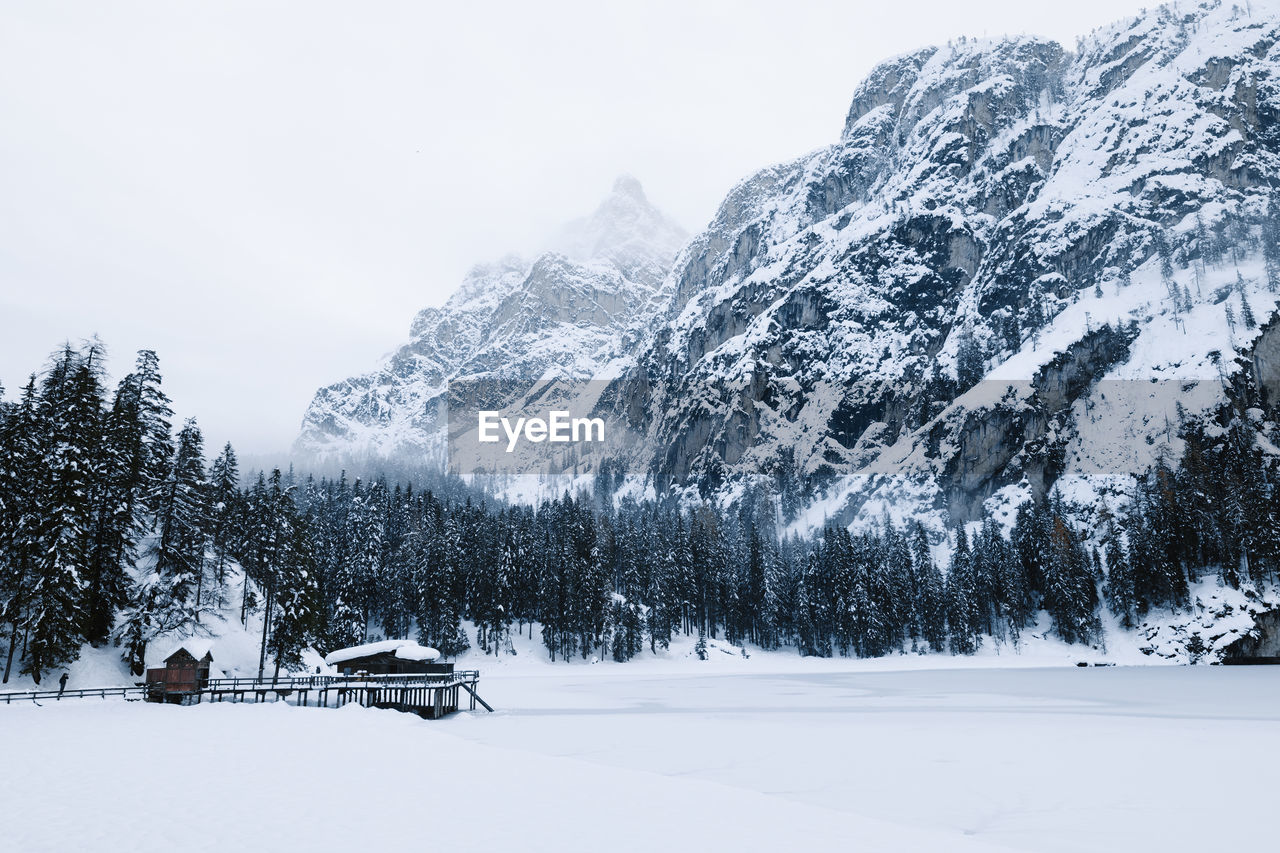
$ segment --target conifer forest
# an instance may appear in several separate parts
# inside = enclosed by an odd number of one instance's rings
[[[264,614],[260,666],[275,670],[297,664],[302,648],[336,649],[373,637],[414,638],[453,657],[472,647],[492,655],[510,654],[512,633],[537,633],[550,661],[596,656],[624,661],[684,634],[816,656],[878,656],[903,652],[971,654],[984,643],[1017,645],[1043,608],[1057,637],[1072,643],[1098,644],[1103,607],[1130,628],[1151,611],[1186,607],[1189,586],[1210,570],[1232,587],[1251,580],[1275,580],[1280,556],[1280,504],[1275,461],[1257,445],[1255,423],[1266,417],[1254,389],[1240,379],[1213,422],[1184,426],[1185,455],[1141,476],[1130,513],[1084,525],[1059,493],[1023,505],[1007,531],[992,518],[942,537],[917,523],[903,527],[889,521],[859,534],[834,526],[809,539],[785,534],[776,494],[765,484],[748,490],[728,513],[714,505],[610,499],[606,473],[593,491],[527,505],[506,505],[442,473],[411,481],[312,476],[295,470],[242,471],[230,443],[210,456],[194,419],[175,426],[155,352],[139,352],[134,370],[110,389],[103,372],[101,343],[59,350],[0,413],[0,626],[5,681],[15,670],[38,678],[75,658],[84,643],[116,646],[136,674],[141,674],[149,641],[165,632],[216,630],[217,611]]]

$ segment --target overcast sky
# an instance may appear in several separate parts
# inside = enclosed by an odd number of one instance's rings
[[[211,446],[230,439],[244,452],[265,453],[287,449],[315,388],[368,369],[405,339],[412,315],[447,298],[468,266],[508,252],[533,250],[559,223],[592,210],[620,172],[638,176],[653,201],[694,232],[709,219],[726,190],[751,171],[836,141],[853,89],[871,66],[887,56],[961,35],[1043,34],[1073,45],[1075,36],[1140,8],[1139,2],[1090,0],[1051,4],[1012,0],[856,2],[407,3],[253,2],[0,2],[0,376],[11,400],[16,389],[62,340],[102,336],[117,376],[127,370],[138,347],[156,348],[179,415],[197,415]]]

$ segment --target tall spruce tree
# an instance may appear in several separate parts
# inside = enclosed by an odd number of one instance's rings
[[[238,460],[232,445],[228,442],[210,466],[205,503],[207,515],[209,545],[212,557],[212,580],[216,598],[210,603],[215,607],[222,607],[226,602],[227,571],[232,561],[232,555],[235,545],[235,523],[237,507],[240,497]]]
[[[34,374],[23,390],[20,402],[6,416],[0,428],[0,568],[0,620],[6,631],[7,645],[2,683],[9,682],[24,632],[28,625],[26,618],[31,580],[34,576],[37,561],[36,534],[39,505],[32,498],[33,489],[40,484],[41,446],[44,429]]]
[[[1096,638],[1100,630],[1097,614],[1098,600],[1096,582],[1088,557],[1069,521],[1059,499],[1055,495],[1049,510],[1051,528],[1048,553],[1045,566],[1045,607],[1053,620],[1056,632],[1067,642],[1089,642]]]
[[[971,654],[977,649],[977,639],[973,624],[977,606],[972,559],[965,530],[962,526],[957,532],[956,545],[946,579],[946,611],[951,651],[958,654]]]
[[[919,615],[920,635],[933,652],[945,651],[947,639],[946,618],[946,590],[943,575],[932,557],[927,535],[923,525],[916,523],[913,535],[913,568],[919,580],[920,594],[917,609]]]
[[[27,655],[22,669],[39,683],[44,673],[76,658],[83,640],[85,589],[92,549],[93,519],[92,491],[100,466],[102,352],[94,343],[80,353],[67,346],[56,359],[42,385],[40,401],[44,433],[41,451],[44,475],[33,496],[36,518],[32,535],[36,551],[32,575],[29,579],[24,629]]]

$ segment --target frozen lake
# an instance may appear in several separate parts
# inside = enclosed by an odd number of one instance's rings
[[[793,849],[1108,851],[1256,850],[1272,844],[1266,819],[1280,791],[1274,772],[1280,755],[1280,669],[1150,667],[869,671],[850,661],[846,670],[699,673],[686,663],[669,668],[547,667],[485,675],[482,695],[501,710],[428,723],[396,712],[240,706],[164,707],[114,702],[0,709],[0,798],[9,817],[0,830],[0,849],[19,851],[71,849],[263,849],[277,843],[295,849],[457,845],[456,849],[582,850]]]
[[[1254,849],[1263,836],[1261,816],[1270,812],[1280,791],[1274,769],[1280,756],[1280,670],[1266,667],[1117,667],[818,673],[754,675],[502,679],[491,686],[492,701],[516,709],[495,720],[457,720],[450,729],[487,744],[530,749],[671,776],[701,779],[844,812],[948,831],[1021,850]]]

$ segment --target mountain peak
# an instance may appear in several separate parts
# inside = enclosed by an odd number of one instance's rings
[[[651,204],[637,179],[624,173],[593,212],[562,227],[545,251],[530,259],[512,255],[473,267],[444,306],[424,309],[412,322],[410,342],[389,356],[378,369],[319,390],[305,414],[296,450],[316,458],[405,453],[436,458],[444,449],[443,397],[450,381],[477,376],[502,376],[522,381],[547,375],[587,377],[625,354],[631,326],[646,327],[650,315],[662,306],[654,297],[687,237],[683,229]]]
[[[646,204],[648,200],[638,179],[628,173],[623,173],[616,178],[613,185],[612,196],[624,196]]]
[[[639,262],[655,262],[660,266],[667,267],[687,239],[687,232],[653,205],[647,198],[639,181],[628,173],[616,178],[611,192],[592,214],[572,221],[561,229],[551,243],[551,249],[579,262],[609,260],[625,270]]]

